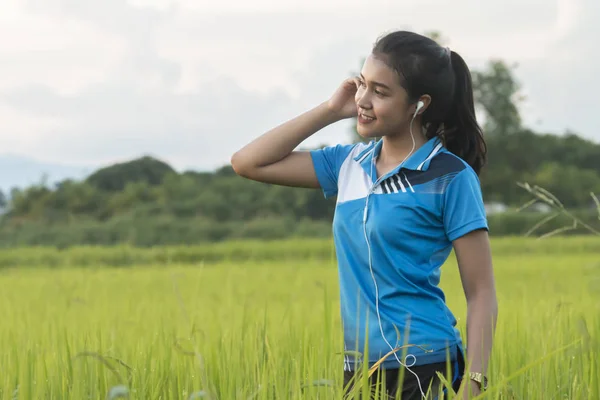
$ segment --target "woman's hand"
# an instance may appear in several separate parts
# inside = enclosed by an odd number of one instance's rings
[[[328,109],[335,114],[341,119],[355,117],[358,115],[355,97],[359,84],[359,79],[355,77],[344,80],[342,83],[334,93],[328,102]]]

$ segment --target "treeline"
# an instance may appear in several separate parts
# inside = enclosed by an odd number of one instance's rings
[[[22,189],[13,189],[9,196],[0,196],[4,200],[5,212],[0,221],[0,246],[49,245],[62,247],[90,244],[108,245],[126,243],[137,246],[169,245],[219,241],[232,238],[279,239],[292,236],[303,237],[322,237],[330,235],[335,200],[326,200],[320,190],[298,189],[257,183],[236,176],[229,166],[210,172],[187,171],[180,174],[165,162],[149,157],[142,158],[102,168],[82,181],[65,180],[51,185],[45,182]],[[489,216],[492,235],[522,235],[547,215],[527,210],[518,213],[514,210],[531,199],[531,194],[519,187],[517,182],[526,182],[548,189],[584,221],[599,229],[598,214],[590,191],[600,195],[600,145],[584,139],[572,133],[560,136],[538,133],[523,127],[519,116],[517,96],[519,88],[512,76],[511,69],[501,62],[494,61],[485,70],[473,72],[477,106],[485,115],[485,131],[488,148],[488,164],[481,176],[485,203],[503,203],[513,211]],[[573,223],[565,216],[552,219],[542,229],[547,232]],[[581,230],[572,230],[568,233],[585,233]],[[351,133],[348,140],[358,140]]]

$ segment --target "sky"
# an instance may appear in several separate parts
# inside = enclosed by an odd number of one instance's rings
[[[29,157],[39,161],[68,165],[104,165],[148,154],[160,158],[178,169],[210,170],[225,165],[236,150],[269,129],[327,100],[344,79],[360,71],[361,62],[378,36],[391,30],[440,31],[451,49],[460,53],[472,69],[481,69],[492,57],[519,64],[514,72],[527,99],[521,109],[526,125],[536,130],[560,134],[567,129],[600,143],[600,113],[592,111],[600,85],[592,72],[600,71],[600,54],[592,38],[600,38],[600,3],[594,0],[458,0],[454,1],[326,0],[4,0],[0,17],[0,130],[0,153]],[[350,121],[343,121],[327,127],[304,143],[305,147],[348,141]]]

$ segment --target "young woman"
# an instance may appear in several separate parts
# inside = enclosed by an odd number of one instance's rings
[[[392,398],[415,399],[427,398],[428,388],[437,388],[437,370],[445,375],[451,364],[453,385],[463,393],[478,394],[485,389],[487,368],[497,316],[497,305],[486,218],[478,176],[486,160],[486,146],[475,116],[471,79],[468,67],[459,55],[428,38],[411,32],[397,31],[381,37],[375,44],[358,77],[347,79],[327,101],[262,135],[234,154],[231,160],[235,172],[249,179],[279,185],[322,189],[326,197],[337,195],[333,228],[340,278],[341,306],[345,348],[358,357],[344,356],[345,385],[350,382],[360,361],[372,364],[389,355],[380,366],[380,379],[385,378],[385,390]],[[456,320],[446,305],[444,293],[439,289],[440,269],[453,248],[456,256],[467,304],[467,342],[465,347],[456,326]],[[382,138],[364,143],[331,146],[312,151],[295,151],[296,147],[325,126],[350,117],[358,117],[357,131],[364,138]],[[469,374],[464,375],[466,361]]]

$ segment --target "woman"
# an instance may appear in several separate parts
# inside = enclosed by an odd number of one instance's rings
[[[463,393],[479,394],[483,390],[497,314],[497,306],[486,218],[478,176],[486,160],[486,146],[475,116],[470,71],[460,56],[430,39],[412,32],[399,31],[380,37],[364,64],[360,76],[345,80],[330,99],[259,137],[232,156],[232,166],[239,175],[253,180],[280,185],[322,189],[326,197],[337,195],[333,228],[340,278],[341,307],[346,355],[344,359],[344,383],[348,388],[360,360],[373,364],[387,355],[375,377],[385,378],[385,392],[393,398],[400,394],[402,399],[434,398],[439,383],[436,372],[446,373],[450,364],[453,385]],[[444,293],[439,289],[440,269],[453,248],[456,255],[468,308],[466,354],[454,317],[446,305]],[[383,138],[364,143],[331,146],[311,151],[294,151],[296,147],[325,126],[350,117],[357,117],[357,131],[364,138]],[[466,359],[469,376],[463,376]]]

